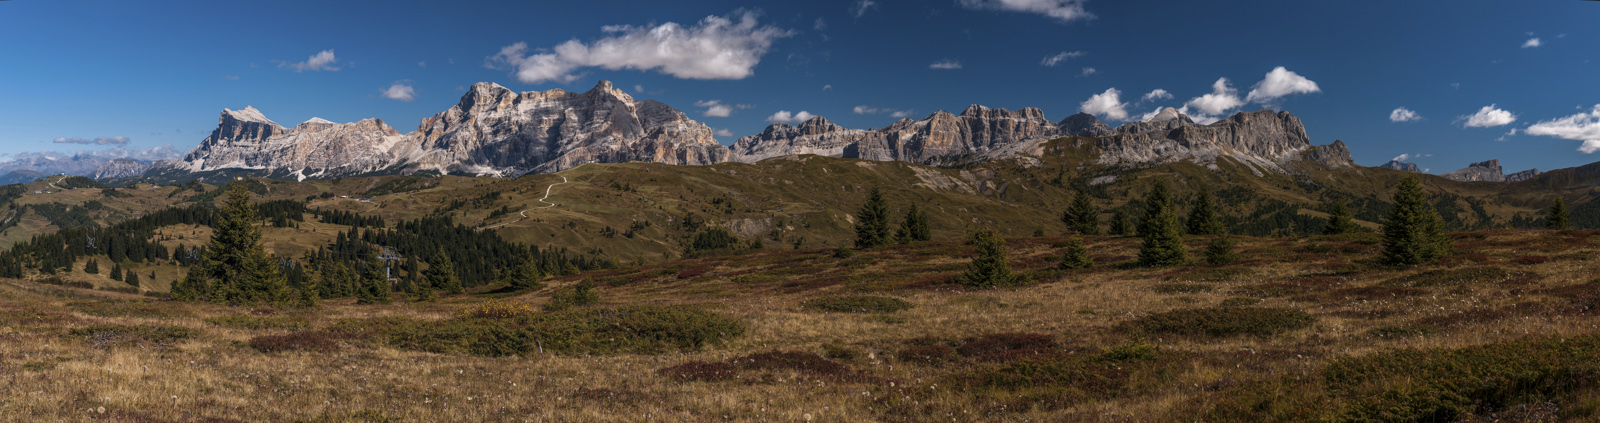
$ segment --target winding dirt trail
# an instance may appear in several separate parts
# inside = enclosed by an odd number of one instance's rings
[[[559,185],[566,184],[570,182],[567,177],[562,176],[564,182],[558,183],[554,183],[548,186],[547,185],[546,194],[536,201],[547,204],[546,206],[538,207],[530,207],[519,212],[520,218],[517,220],[481,228],[478,230],[487,230],[502,227],[514,223],[520,222],[528,218],[525,212],[537,208],[550,208],[555,206],[557,204],[545,201],[550,197],[553,187]]]

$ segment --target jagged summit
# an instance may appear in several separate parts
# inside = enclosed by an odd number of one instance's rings
[[[253,107],[247,105],[244,109],[236,111],[227,109],[223,109],[223,115],[240,121],[266,123],[278,126],[277,123],[265,117],[265,115]]]
[[[335,123],[318,117],[312,117],[312,118],[302,123],[303,124],[333,124]]]
[[[1147,119],[1143,122],[1163,122],[1181,119],[1188,119],[1177,108],[1167,107],[1162,109],[1156,114]]]
[[[1413,163],[1407,163],[1396,160],[1392,160],[1378,167],[1380,167],[1416,173],[1421,173],[1419,166]]]
[[[1516,182],[1532,178],[1541,173],[1536,169],[1531,169],[1507,175],[1503,173],[1503,169],[1497,158],[1482,162],[1471,163],[1468,167],[1441,175],[1446,178],[1461,181]]]

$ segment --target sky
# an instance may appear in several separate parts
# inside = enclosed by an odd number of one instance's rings
[[[579,2],[457,0],[449,2],[11,0],[0,2],[0,152],[145,150],[168,145],[187,152],[214,130],[221,109],[252,106],[286,127],[316,117],[343,123],[376,116],[403,132],[454,104],[473,82],[494,82],[518,91],[586,91],[605,79],[639,99],[659,100],[714,128],[725,145],[774,123],[821,116],[849,128],[883,128],[901,117],[920,118],[938,110],[958,112],[972,103],[1001,108],[1039,107],[1053,121],[1084,110],[1115,126],[1164,107],[1177,107],[1200,119],[1265,108],[1291,111],[1303,121],[1315,145],[1345,140],[1358,164],[1376,166],[1398,157],[1437,174],[1497,158],[1507,170],[1571,168],[1600,160],[1600,8],[1600,2],[1576,0],[1349,1],[861,0],[792,2],[602,0]]]

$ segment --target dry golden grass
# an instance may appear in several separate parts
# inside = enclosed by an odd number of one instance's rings
[[[949,242],[890,247],[836,260],[827,250],[775,251],[735,257],[715,257],[555,279],[542,291],[510,296],[453,296],[435,302],[369,306],[328,299],[319,309],[275,311],[163,302],[130,305],[91,297],[97,293],[13,281],[0,284],[0,413],[10,421],[539,421],[572,422],[639,421],[1193,421],[1195,408],[1229,399],[1253,383],[1316,374],[1332,360],[1404,349],[1458,348],[1538,337],[1600,335],[1600,310],[1580,308],[1585,300],[1600,304],[1600,289],[1584,289],[1600,269],[1600,234],[1500,230],[1457,239],[1459,253],[1441,265],[1415,269],[1384,268],[1368,263],[1375,247],[1344,239],[1243,239],[1240,272],[1220,272],[1210,268],[1106,268],[1069,272],[1048,272],[1063,251],[1049,245],[1063,238],[1013,240],[1011,265],[1038,276],[1040,284],[985,292],[940,282],[959,271],[971,247]],[[434,321],[454,319],[490,300],[519,302],[535,310],[554,290],[590,276],[598,283],[602,306],[699,304],[745,323],[745,334],[700,350],[658,355],[562,356],[535,352],[510,358],[436,354],[399,349],[377,339],[342,338],[335,349],[261,353],[248,342],[259,335],[288,335],[303,328],[253,330],[207,323],[207,319],[244,314],[290,316],[319,331],[342,319],[397,317]],[[1238,296],[1261,299],[1253,307],[1302,309],[1317,319],[1309,328],[1269,336],[1201,337],[1132,332],[1126,323],[1157,312],[1213,307]],[[1158,360],[1118,362],[1112,385],[1053,385],[1004,390],[974,384],[977,376],[1034,360],[1077,360],[1140,345],[1156,347]],[[1494,265],[1523,277],[1497,281],[1469,281],[1408,291],[1380,286],[1386,280],[1424,270]],[[198,330],[200,335],[174,342],[106,341],[68,332],[96,325],[166,325]],[[860,294],[890,296],[915,304],[911,309],[881,314],[816,312],[799,306],[807,298]],[[1054,341],[1050,351],[992,355],[961,355],[977,339],[1005,339],[1005,334],[1041,334]],[[848,370],[844,373],[802,366],[743,366],[754,354],[772,351],[824,354]],[[742,369],[726,381],[680,381],[658,370],[691,362],[731,363]],[[1090,249],[1100,263],[1132,257],[1137,240],[1089,236]],[[1557,420],[1595,422],[1600,403],[1553,399],[1564,412]],[[1210,291],[1162,295],[1155,287],[1176,282],[1210,285]],[[1428,327],[1426,333],[1379,337],[1374,328]],[[941,361],[911,361],[913,347],[924,353],[953,347]],[[1529,255],[1565,257],[1535,264],[1520,264]],[[1195,252],[1205,240],[1191,239]]]

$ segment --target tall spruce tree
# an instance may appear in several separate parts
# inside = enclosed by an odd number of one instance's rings
[[[1324,229],[1323,233],[1327,235],[1335,235],[1353,233],[1357,232],[1358,228],[1354,222],[1352,214],[1344,202],[1335,203],[1327,225]]]
[[[123,282],[129,285],[136,287],[140,287],[140,278],[137,272],[129,270],[125,274],[124,280]]]
[[[902,244],[907,244],[913,242],[926,241],[931,240],[931,231],[929,226],[928,217],[925,212],[921,211],[915,204],[911,204],[905,216],[899,229],[896,231],[895,240]]]
[[[1167,183],[1163,178],[1157,181],[1146,200],[1145,218],[1139,228],[1139,234],[1143,238],[1138,255],[1138,263],[1147,266],[1165,266],[1187,263],[1187,252],[1182,242],[1183,230],[1179,222]]]
[[[1569,229],[1570,224],[1569,219],[1568,212],[1562,197],[1558,196],[1547,212],[1546,228],[1550,229],[1563,230]]]
[[[119,264],[114,263],[113,267],[110,272],[109,277],[110,279],[118,281],[123,281],[123,270]]]
[[[1215,210],[1212,197],[1209,190],[1201,189],[1193,200],[1190,213],[1187,220],[1187,230],[1190,235],[1217,235],[1223,233],[1223,227]]]
[[[1131,221],[1128,211],[1124,208],[1116,208],[1113,213],[1110,224],[1110,234],[1118,236],[1130,236],[1136,233],[1135,225]]]
[[[464,290],[460,279],[456,272],[454,262],[441,250],[436,252],[433,260],[429,262],[429,268],[426,275],[429,283],[434,287],[450,295],[461,294]]]
[[[87,261],[84,267],[84,272],[90,274],[99,274],[99,268],[97,260],[92,258]]]
[[[857,236],[855,244],[857,248],[871,248],[887,244],[891,239],[891,229],[889,225],[889,213],[887,205],[878,187],[873,187],[869,193],[868,200],[856,214],[856,224],[855,229]]]
[[[543,288],[543,275],[535,258],[530,256],[521,260],[519,264],[508,270],[503,276],[504,280],[511,289],[516,290],[535,290]]]
[[[1079,191],[1067,211],[1062,214],[1061,219],[1068,228],[1070,233],[1085,235],[1100,235],[1099,211],[1095,208],[1090,198],[1086,193]]]
[[[249,194],[244,183],[233,183],[227,187],[227,198],[219,210],[212,226],[213,232],[212,238],[206,247],[206,279],[210,281],[209,290],[204,296],[212,300],[235,305],[272,303],[283,304],[290,300],[286,279],[278,265],[277,260],[266,253],[263,245],[256,208],[250,203]]]
[[[360,285],[357,291],[358,304],[387,304],[392,301],[390,295],[392,291],[388,278],[385,273],[385,266],[383,262],[374,258],[367,261],[363,267],[360,279]]]
[[[1386,263],[1398,265],[1412,265],[1432,262],[1449,253],[1450,246],[1443,227],[1443,220],[1427,198],[1421,187],[1420,181],[1415,176],[1406,176],[1399,184],[1392,198],[1394,206],[1388,219],[1383,226],[1384,233],[1382,259]]]
[[[1240,255],[1235,251],[1236,241],[1227,235],[1223,235],[1212,239],[1207,245],[1207,247],[1204,251],[1204,258],[1206,263],[1219,266],[1230,264],[1240,259]]]
[[[988,229],[977,232],[971,241],[976,245],[978,255],[972,260],[967,272],[958,277],[960,282],[969,286],[985,288],[1012,286],[1020,284],[1023,280],[1022,276],[1013,272],[1007,264],[1008,251],[1005,245],[1005,239],[997,230]]]

